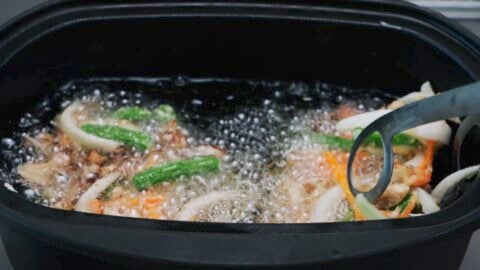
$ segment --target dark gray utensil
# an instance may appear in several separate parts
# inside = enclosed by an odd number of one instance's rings
[[[469,116],[462,123],[456,136],[455,144],[457,149],[459,149],[468,131],[475,126],[480,126],[480,82],[474,83],[450,90],[429,98],[409,104],[385,115],[374,121],[362,131],[356,139],[351,150],[348,165],[348,170],[347,175],[350,188],[353,194],[363,193],[369,201],[373,201],[383,194],[390,182],[393,172],[394,159],[392,139],[394,135],[402,131],[433,122],[447,119],[455,117],[462,117]],[[356,155],[364,140],[377,131],[381,136],[383,147],[384,162],[382,171],[378,182],[372,189],[366,192],[361,192],[354,187],[352,180],[352,168]],[[457,152],[457,160],[460,160],[460,149]]]

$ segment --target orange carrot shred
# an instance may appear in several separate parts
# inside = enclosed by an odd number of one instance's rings
[[[61,146],[66,148],[70,146],[72,141],[71,140],[65,133],[61,132],[59,134],[59,143]]]
[[[93,199],[89,204],[90,209],[92,212],[93,213],[98,214],[102,214],[103,212],[103,206],[101,201],[97,199]]]
[[[150,197],[147,197],[145,200],[146,203],[151,204],[156,204],[160,203],[164,201],[164,198],[160,196],[156,197],[152,197],[154,196]]]
[[[131,199],[130,200],[130,206],[137,206],[139,203],[139,199],[137,198],[133,198]]]
[[[408,217],[415,207],[416,203],[416,198],[414,194],[411,196],[413,196],[409,201],[405,209],[400,213],[400,217],[403,218],[404,218]]]
[[[88,155],[87,160],[91,163],[98,165],[102,165],[105,162],[106,158],[99,153],[99,152],[95,150],[91,150]]]
[[[427,184],[431,181],[432,169],[431,167],[433,162],[434,153],[435,147],[435,141],[429,140],[427,143],[426,150],[425,148],[424,158],[418,168],[419,172],[419,175],[417,179],[412,185],[414,187],[418,187],[423,186]]]
[[[324,156],[330,168],[342,190],[347,200],[351,206],[355,216],[356,220],[363,220],[365,219],[358,206],[357,206],[355,198],[351,192],[348,183],[347,179],[346,170],[347,165],[344,158],[341,159],[341,164],[337,161],[337,157],[331,152],[325,152]]]
[[[147,217],[149,219],[159,219],[161,217],[160,213],[156,212],[158,211],[151,210],[149,212],[148,210]]]

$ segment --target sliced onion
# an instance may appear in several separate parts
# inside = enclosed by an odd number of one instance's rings
[[[406,95],[398,99],[399,100],[406,104],[412,103],[426,98],[434,96],[435,94],[431,85],[430,82],[426,82],[421,86],[421,90],[417,92],[413,92]]]
[[[304,197],[302,194],[302,189],[304,188],[303,185],[298,181],[292,180],[287,184],[288,192],[289,196],[291,201],[293,205],[301,204],[305,198]]]
[[[447,123],[442,120],[413,128],[403,132],[417,138],[427,140],[431,140],[445,144],[449,144],[451,133],[451,129]],[[344,119],[338,122],[336,126],[337,131],[341,132],[352,131],[357,128],[365,128],[374,121],[386,114],[392,111],[392,110],[381,109],[381,110],[374,111],[360,114]]]
[[[419,167],[424,159],[425,158],[423,153],[420,152],[416,154],[415,157],[409,160],[405,163],[405,165],[415,167]]]
[[[6,183],[5,181],[4,186],[7,190],[8,190],[12,192],[18,193],[18,192],[10,183]]]
[[[357,128],[365,128],[375,120],[392,111],[393,110],[381,109],[379,110],[373,111],[360,114],[349,117],[341,120],[337,123],[336,127],[337,131],[341,132],[352,131]]]
[[[452,131],[446,121],[439,121],[427,124],[426,124],[403,132],[417,138],[427,140],[431,140],[448,145],[449,143]],[[392,111],[389,109],[382,109],[357,115],[344,119],[338,122],[336,127],[339,132],[351,131],[357,128],[366,128],[371,123],[382,116]],[[426,82],[421,86],[421,90],[417,92],[413,92],[397,100],[401,105],[412,103],[435,95],[430,82]]]
[[[183,221],[192,221],[201,209],[213,203],[224,200],[232,199],[233,197],[237,197],[241,195],[240,193],[233,191],[215,191],[203,196],[192,200],[186,204],[180,212],[178,212],[175,219]]]
[[[50,149],[46,143],[41,143],[38,139],[34,138],[31,137],[25,134],[23,135],[22,135],[24,139],[30,143],[42,153],[43,155],[47,156],[52,152],[48,150]]]
[[[431,140],[447,145],[449,144],[452,131],[450,127],[446,122],[447,121],[441,120],[443,121],[439,121],[419,126],[409,130],[405,131],[405,133],[420,139]]]
[[[214,156],[218,158],[223,158],[225,155],[225,151],[212,145],[201,145],[199,146],[186,148],[179,151],[182,155],[188,158],[191,158],[199,156]]]
[[[73,115],[74,112],[82,108],[82,106],[79,102],[75,102],[68,106],[65,110],[60,116],[58,124],[60,129],[66,134],[71,137],[73,141],[85,147],[90,148],[97,148],[106,152],[111,152],[113,151],[122,145],[121,143],[111,140],[98,137],[87,133],[78,127],[74,116]]]
[[[412,136],[422,139],[432,140],[438,142],[448,145],[450,140],[451,133],[451,129],[449,125],[444,121],[439,121],[416,127],[416,128],[406,131],[406,133]],[[435,94],[431,85],[427,80],[421,87],[421,91],[411,93],[399,99],[406,104],[412,103],[420,100],[434,96]]]
[[[458,183],[464,179],[472,176],[478,173],[480,168],[480,164],[476,166],[472,166],[458,171],[452,174],[443,179],[433,190],[431,194],[435,200],[438,205],[441,202],[446,194],[450,192]]]
[[[434,198],[424,190],[421,188],[415,188],[414,192],[415,192],[420,203],[422,207],[422,211],[426,214],[428,214],[436,212],[440,210],[440,208],[437,204]]]
[[[142,131],[141,128],[140,128],[131,122],[127,120],[121,119],[109,118],[105,118],[107,119],[97,119],[93,121],[88,122],[89,124],[104,125],[111,125],[121,127],[125,129],[136,131]]]
[[[433,88],[430,82],[428,81],[421,85],[421,89],[420,92],[425,94],[427,98],[435,95]]]
[[[82,212],[91,213],[90,206],[90,202],[100,196],[102,192],[106,190],[113,182],[120,178],[121,174],[118,172],[114,172],[98,180],[88,188],[86,192],[81,195],[79,199],[74,208],[74,210]]]
[[[362,193],[359,193],[356,197],[356,203],[358,206],[361,212],[367,220],[376,220],[385,219],[386,217],[372,204],[368,201]]]
[[[344,199],[344,196],[341,188],[338,184],[334,186],[321,195],[315,203],[312,214],[311,218],[311,222],[331,222],[336,220],[336,215],[339,208],[341,204]]]

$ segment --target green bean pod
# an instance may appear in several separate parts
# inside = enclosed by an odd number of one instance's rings
[[[116,126],[110,125],[106,125],[86,124],[80,128],[87,133],[103,138],[121,142],[125,145],[135,147],[141,150],[145,150],[149,148],[152,144],[152,140],[150,136],[142,132],[127,129]]]
[[[138,107],[123,107],[125,108],[121,108],[114,112],[113,116],[116,118],[133,121],[146,120],[152,119],[153,117],[153,113],[148,110],[144,108]]]
[[[171,181],[183,176],[188,176],[219,172],[221,163],[218,158],[211,156],[207,156],[203,157],[200,157],[184,160],[172,162],[168,162],[162,165],[144,170],[133,177],[133,181],[135,186],[138,190],[142,190],[165,181]]]

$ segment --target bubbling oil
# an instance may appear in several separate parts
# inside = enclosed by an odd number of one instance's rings
[[[165,219],[175,219],[177,214],[190,202],[214,192],[236,192],[236,196],[219,200],[201,209],[196,216],[197,221],[253,223],[258,222],[276,223],[307,222],[310,210],[304,207],[305,200],[301,198],[292,203],[292,197],[286,193],[294,185],[307,183],[312,178],[322,179],[328,177],[315,169],[318,155],[323,149],[311,142],[307,134],[312,131],[335,134],[335,111],[340,106],[347,104],[361,111],[375,110],[384,105],[390,98],[379,91],[368,89],[351,89],[321,82],[256,81],[248,80],[214,79],[202,79],[180,76],[172,78],[130,78],[126,79],[108,78],[73,81],[46,97],[18,120],[18,130],[10,137],[1,139],[1,173],[6,185],[19,192],[29,199],[46,206],[53,206],[60,195],[45,197],[41,187],[29,185],[22,181],[16,170],[18,165],[31,162],[41,162],[46,158],[31,145],[23,143],[25,139],[32,138],[39,134],[56,130],[54,117],[75,100],[90,104],[96,104],[97,108],[89,118],[103,121],[116,109],[126,106],[138,106],[154,109],[160,104],[169,104],[175,109],[181,131],[190,146],[213,145],[227,151],[222,161],[222,173],[214,175],[185,177],[162,184],[160,188],[168,191],[168,200],[162,204]],[[139,129],[153,135],[158,125],[153,121],[139,122]],[[317,185],[313,197],[318,197],[328,186]],[[123,158],[134,158],[149,153],[135,151]],[[68,181],[68,176],[58,176],[58,181]],[[163,151],[158,143],[153,150]],[[128,186],[130,181],[122,181],[123,185]],[[134,196],[137,191],[132,191],[130,195]]]

